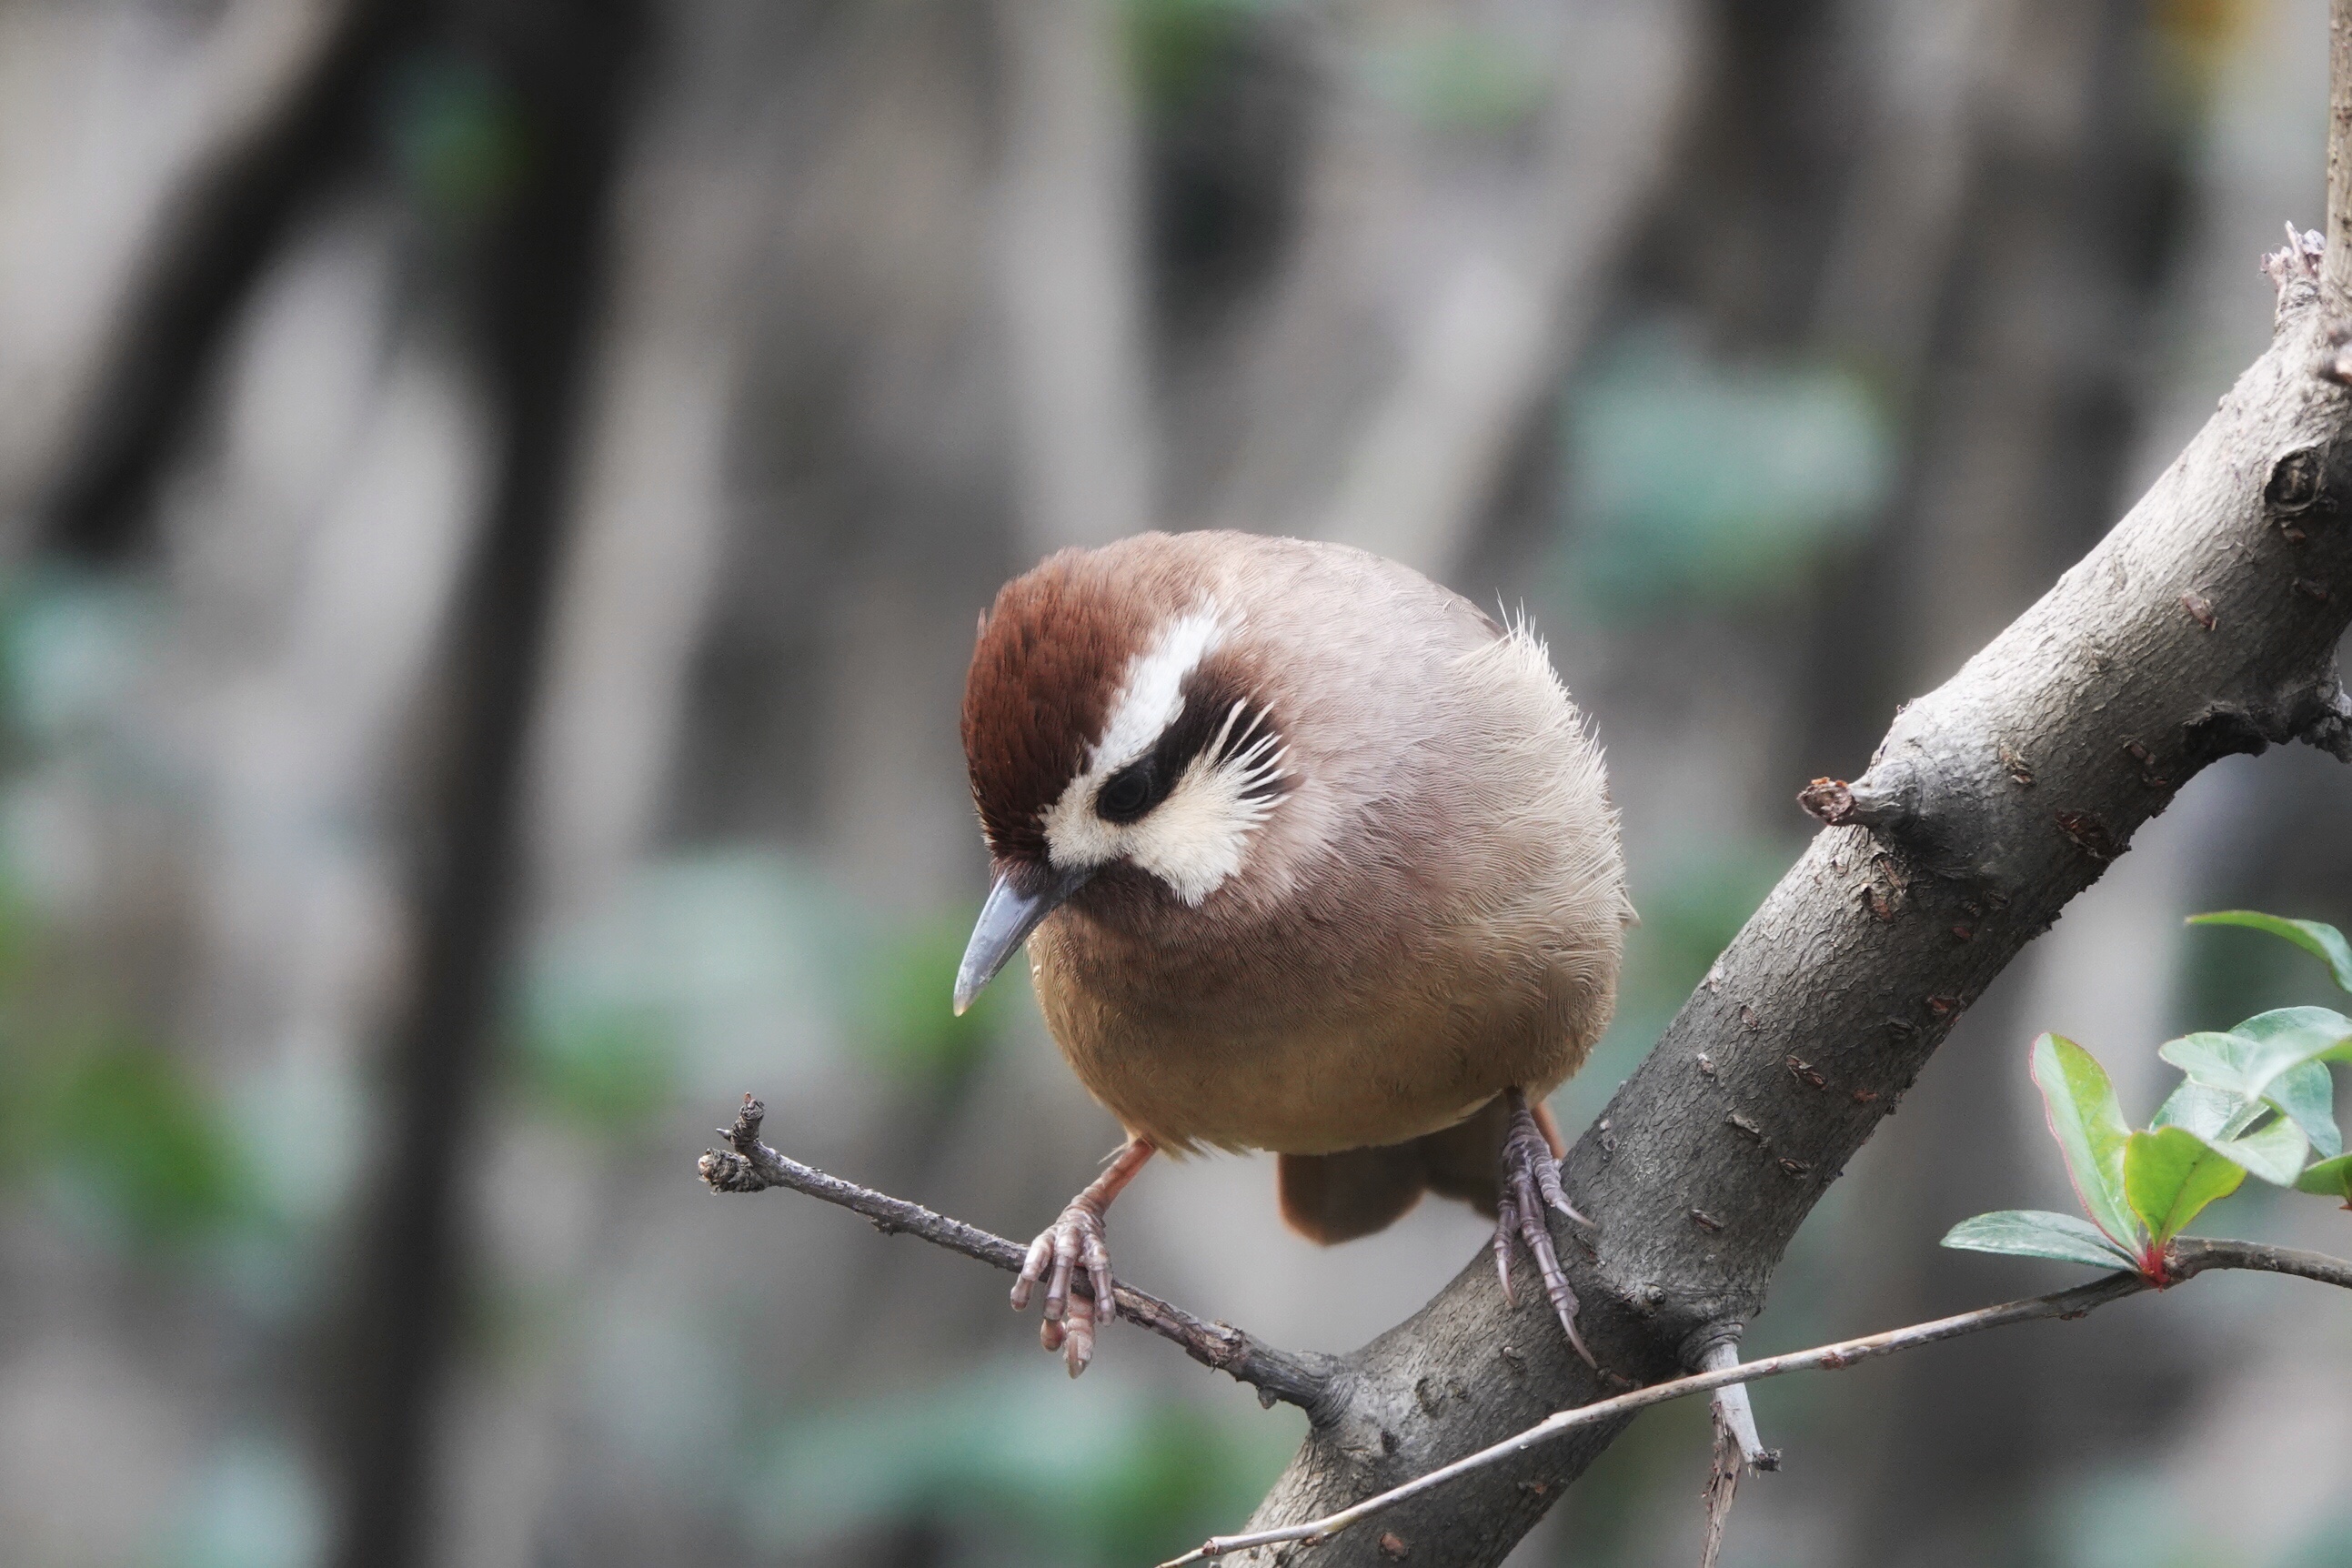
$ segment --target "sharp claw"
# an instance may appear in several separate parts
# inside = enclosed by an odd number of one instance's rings
[[[1575,1207],[1566,1194],[1556,1161],[1546,1160],[1538,1164],[1536,1176],[1537,1184],[1547,1205],[1570,1220],[1590,1227],[1594,1223]]]
[[[1497,1224],[1492,1246],[1498,1279],[1507,1305],[1515,1309],[1517,1300],[1510,1276],[1510,1237],[1516,1223],[1508,1201],[1505,1201],[1498,1205]]]
[[[1081,1300],[1073,1301],[1071,1313],[1065,1324],[1066,1339],[1064,1352],[1068,1375],[1073,1378],[1079,1376],[1090,1363],[1094,1345],[1094,1321],[1087,1304]]]
[[[1580,1305],[1573,1291],[1563,1280],[1561,1289],[1564,1301],[1555,1300],[1555,1306],[1571,1346],[1587,1364],[1598,1371],[1597,1361],[1580,1335],[1576,1323]]]

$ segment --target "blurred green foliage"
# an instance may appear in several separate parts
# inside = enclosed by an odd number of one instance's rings
[[[1126,48],[1138,95],[1149,110],[1163,114],[1181,111],[1201,94],[1228,60],[1255,16],[1274,0],[1125,0],[1122,16]]]
[[[0,730],[12,754],[28,746],[54,745],[84,728],[116,704],[140,671],[158,610],[151,591],[100,574],[53,564],[13,578],[0,593]]]
[[[738,1064],[784,1067],[805,1058],[811,1026],[833,1003],[822,979],[840,964],[831,947],[856,944],[821,917],[826,895],[812,875],[782,858],[757,852],[722,849],[673,857],[652,866],[587,919],[552,932],[528,957],[514,1007],[519,1087],[526,1104],[553,1114],[593,1139],[620,1140],[644,1133],[707,1070],[735,1076]]]
[[[483,62],[455,55],[422,54],[412,58],[393,76],[383,110],[383,126],[398,172],[421,205],[436,218],[461,227],[479,220],[497,207],[519,182],[529,158],[529,130],[512,89]]]
[[[1544,105],[1554,85],[1550,64],[1516,40],[1487,27],[1465,22],[1447,26],[1385,55],[1375,66],[1381,89],[1428,124],[1453,130],[1489,132],[1507,131],[1523,123]]]
[[[42,1189],[112,1241],[127,1247],[179,1248],[269,1219],[253,1149],[217,1098],[181,1059],[127,1018],[46,924],[15,863],[30,847],[14,817],[0,852],[0,1182]],[[138,676],[155,607],[149,592],[87,572],[53,567],[16,577],[0,595],[0,750],[14,757],[47,754],[93,735]]]
[[[915,924],[902,931],[879,934],[867,943],[864,983],[858,989],[861,1016],[856,1037],[866,1060],[903,1085],[947,1088],[958,1083],[981,1060],[998,1036],[1010,993],[1023,984],[1025,961],[1020,957],[959,1017],[950,1005],[954,982],[976,910]]]
[[[17,1087],[26,1093],[30,1149],[40,1165],[92,1198],[140,1242],[184,1242],[215,1233],[236,1221],[260,1218],[257,1190],[245,1155],[215,1100],[197,1085],[175,1058],[143,1042],[112,1034],[34,1063]]]
[[[1245,1513],[1276,1475],[1301,1435],[1296,1422],[1251,1410],[1233,1420],[1221,1419],[1203,1405],[1135,1383],[1097,1376],[1078,1384],[1037,1377],[1026,1359],[982,1367],[957,1384],[800,1415],[772,1437],[746,1488],[746,1508],[754,1539],[806,1552],[834,1540],[913,1520],[956,1521],[1008,1528],[1033,1549],[1025,1562],[1124,1567],[1164,1560]]]
[[[740,1072],[774,1083],[779,1096],[840,1064],[877,1073],[902,1090],[951,1091],[998,1036],[1019,980],[992,987],[961,1019],[951,1010],[952,984],[972,915],[966,910],[901,922],[864,911],[813,868],[761,850],[722,848],[675,857],[656,865],[588,921],[554,933],[530,957],[516,1004],[520,1088],[527,1100],[599,1139],[626,1138],[647,1127],[690,1089],[740,1090]]]
[[[676,1092],[677,1047],[674,1027],[656,1007],[628,1003],[558,1003],[532,1015],[524,1034],[528,1091],[534,1101],[595,1134],[619,1136],[671,1105]]]
[[[152,1556],[162,1568],[307,1568],[321,1560],[325,1533],[320,1499],[294,1455],[277,1443],[238,1436],[220,1444],[190,1481],[186,1494]]]
[[[1693,603],[1718,606],[1780,596],[1803,583],[1829,552],[1859,539],[1885,499],[1893,473],[1893,437],[1887,416],[1859,379],[1824,364],[1738,364],[1708,359],[1683,335],[1655,326],[1631,331],[1601,353],[1570,394],[1564,445],[1570,526],[1563,557],[1554,573],[1588,613],[1609,621]]]
[[[2321,1521],[2286,1556],[2280,1568],[2352,1568],[2352,1508],[2338,1502],[2330,1517]]]

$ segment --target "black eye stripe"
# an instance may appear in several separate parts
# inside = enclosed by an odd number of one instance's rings
[[[1198,680],[1187,684],[1180,714],[1145,755],[1109,777],[1097,792],[1093,808],[1102,820],[1122,825],[1140,820],[1164,801],[1194,761],[1213,751],[1223,763],[1248,755],[1255,762],[1244,796],[1255,800],[1269,800],[1284,793],[1289,784],[1266,763],[1282,744],[1269,711],[1213,680]]]

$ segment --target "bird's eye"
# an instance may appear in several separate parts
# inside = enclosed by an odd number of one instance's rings
[[[1150,759],[1146,758],[1117,773],[1102,786],[1096,799],[1096,811],[1103,819],[1117,824],[1131,823],[1141,817],[1154,803]]]

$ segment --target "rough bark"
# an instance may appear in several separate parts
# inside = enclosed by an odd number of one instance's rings
[[[2339,317],[2352,308],[2352,0],[2332,0],[2330,10],[2330,116],[2327,172],[2328,193],[2325,231],[2327,246],[2325,262],[2324,286],[2329,310]]]
[[[1252,1520],[1254,1528],[1314,1518],[1473,1451],[1554,1411],[1683,1372],[1759,1310],[1774,1268],[1796,1229],[1984,986],[2210,762],[2295,738],[2352,752],[2335,649],[2352,611],[2352,447],[2346,394],[2317,373],[2331,347],[2314,268],[2283,253],[2276,336],[2179,460],[2103,542],[1945,686],[1903,709],[1863,779],[1809,793],[1808,805],[1831,822],[1744,929],[1567,1162],[1570,1191],[1598,1230],[1557,1229],[1600,1372],[1571,1355],[1538,1300],[1507,1308],[1483,1255],[1414,1317],[1347,1359],[1299,1453]],[[1607,1424],[1400,1508],[1386,1526],[1416,1564],[1496,1564],[1622,1425]],[[1346,1536],[1313,1550],[1316,1565],[1386,1563],[1378,1540]],[[1235,1559],[1282,1563],[1294,1546]]]
[[[1247,1537],[1214,1538],[1163,1568],[1216,1559],[1255,1545],[1326,1539],[1403,1504],[1415,1495],[1456,1484],[1462,1477],[1576,1428],[1701,1393],[1716,1394],[1714,1469],[1706,1491],[1708,1520],[1701,1568],[1713,1568],[1738,1479],[1744,1469],[1778,1469],[1778,1451],[1758,1453],[1752,1431],[1743,1437],[1738,1429],[1751,1423],[1727,1410],[1724,1396],[1745,1394],[1746,1384],[1800,1371],[1834,1370],[1995,1328],[2043,1320],[2079,1321],[2099,1307],[2151,1289],[2169,1289],[2208,1270],[2241,1268],[2282,1273],[2352,1289],[2352,1262],[2315,1252],[2231,1240],[2179,1239],[2168,1245],[2153,1272],[2114,1272],[2090,1284],[1744,1363],[1719,1340],[1707,1353],[1708,1369],[1557,1413],[1537,1426],[1339,1513]],[[1393,1559],[1402,1542],[1391,1533],[1385,1550]]]

